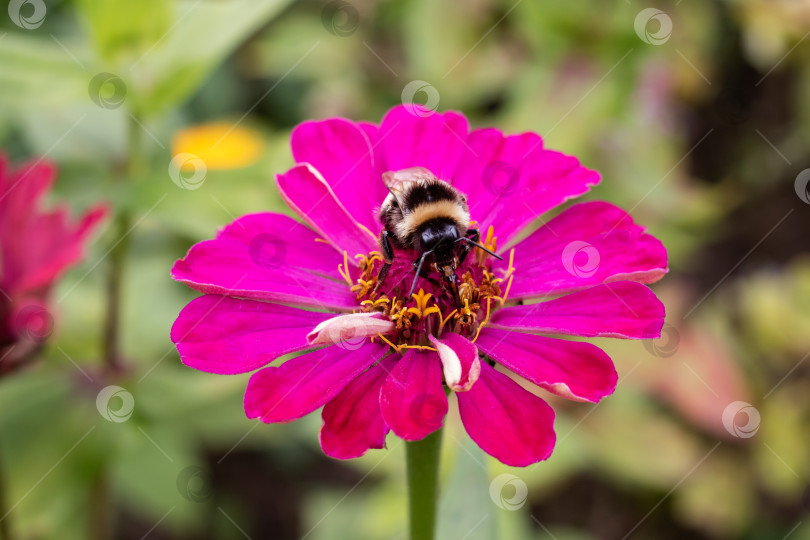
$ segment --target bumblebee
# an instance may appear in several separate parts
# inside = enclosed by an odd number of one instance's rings
[[[420,166],[394,172],[390,171],[382,175],[384,183],[389,193],[379,209],[379,220],[384,225],[378,241],[385,260],[378,278],[377,287],[384,281],[394,257],[394,248],[417,252],[417,259],[413,262],[415,273],[409,296],[413,294],[419,276],[439,284],[430,274],[430,269],[439,274],[440,278],[453,297],[457,308],[461,308],[456,270],[464,261],[474,245],[501,260],[501,258],[478,242],[480,235],[478,230],[469,227],[470,217],[466,197],[448,183],[435,177],[430,171]]]

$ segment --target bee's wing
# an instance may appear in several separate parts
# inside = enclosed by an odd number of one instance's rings
[[[429,170],[422,167],[413,167],[407,169],[385,172],[382,176],[384,184],[393,197],[395,198],[399,206],[406,212],[407,206],[405,203],[405,197],[413,185],[427,181],[436,178]]]

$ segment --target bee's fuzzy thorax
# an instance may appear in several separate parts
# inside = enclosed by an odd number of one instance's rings
[[[395,226],[396,235],[401,239],[409,239],[414,237],[420,226],[434,219],[450,219],[455,223],[459,231],[459,235],[463,236],[466,232],[470,218],[469,211],[463,206],[456,201],[446,200],[442,200],[423,204],[416,207],[409,213],[404,213],[401,220]]]
[[[380,208],[379,217],[384,226],[392,235],[389,240],[399,248],[415,249],[419,229],[428,222],[439,219],[453,222],[461,237],[467,232],[470,216],[465,196],[447,182],[431,175],[429,171],[421,168],[415,168],[386,174],[386,184],[390,192]]]

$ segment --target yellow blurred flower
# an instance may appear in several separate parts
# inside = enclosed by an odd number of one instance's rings
[[[172,142],[172,155],[176,156],[183,153],[193,154],[202,160],[208,170],[225,170],[246,167],[256,162],[261,154],[263,147],[263,142],[260,136],[252,130],[238,126],[228,122],[219,121],[191,126],[177,132]]]
[[[810,0],[742,0],[731,4],[741,14],[745,51],[752,62],[760,67],[763,71],[771,68],[775,62],[784,57],[793,46],[804,39],[810,29]]]

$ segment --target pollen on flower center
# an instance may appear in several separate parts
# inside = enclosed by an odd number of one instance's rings
[[[474,341],[493,313],[505,304],[514,275],[514,250],[510,251],[508,269],[493,271],[491,255],[476,246],[463,263],[456,268],[460,306],[451,292],[443,283],[436,267],[431,267],[431,273],[418,277],[418,292],[408,296],[415,274],[413,263],[414,253],[396,254],[387,275],[380,281],[381,271],[385,263],[382,253],[375,251],[354,256],[359,262],[357,269],[349,269],[348,254],[344,251],[344,262],[337,268],[358,300],[358,308],[355,312],[380,312],[396,326],[392,334],[377,337],[399,351],[410,348],[431,348],[428,335],[439,337],[446,331],[465,335]],[[495,251],[497,242],[491,226],[482,244],[488,249]]]

